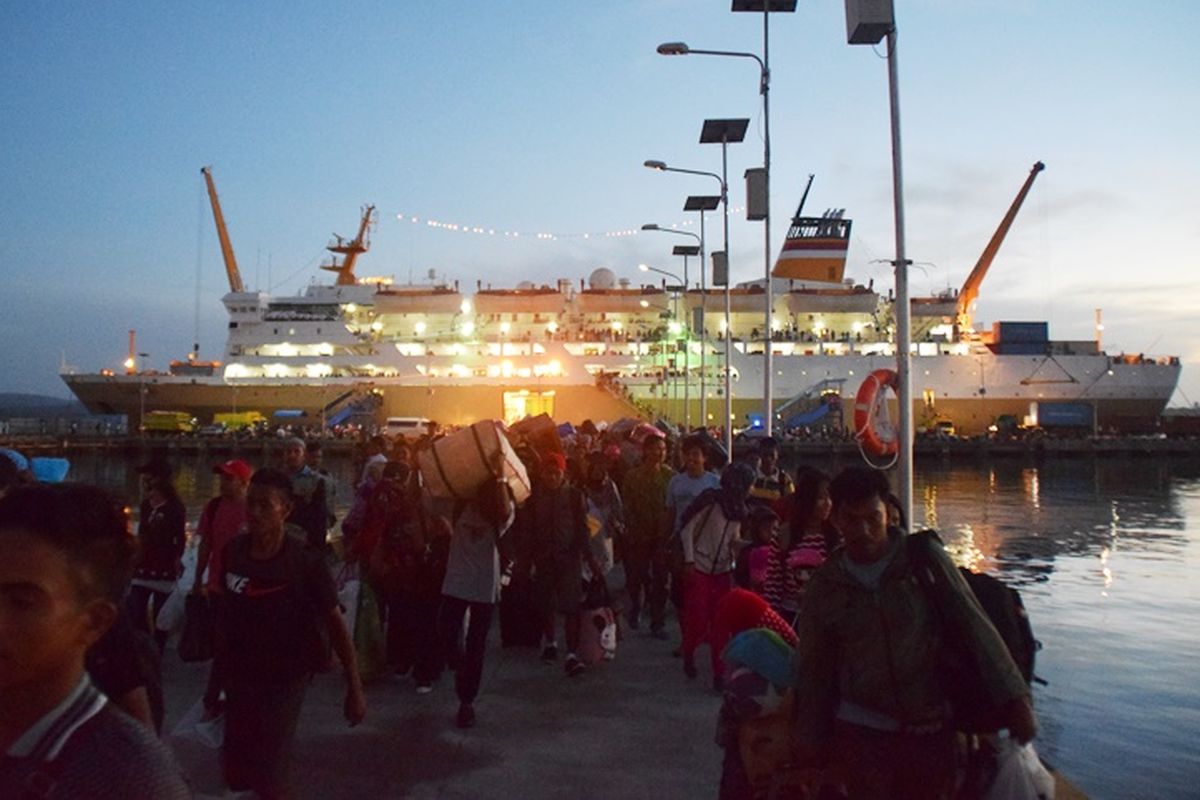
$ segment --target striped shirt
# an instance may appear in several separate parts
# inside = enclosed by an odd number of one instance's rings
[[[804,534],[798,541],[793,542],[785,553],[779,543],[772,543],[768,561],[763,590],[763,596],[775,610],[790,621],[800,609],[805,587],[815,570],[828,557],[824,533]]]
[[[182,800],[192,796],[168,750],[147,728],[110,704],[85,675],[62,702],[27,729],[0,757],[0,798],[64,798],[71,799],[100,797],[153,798],[157,800]]]

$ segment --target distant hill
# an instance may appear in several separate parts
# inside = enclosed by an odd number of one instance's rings
[[[76,400],[34,394],[14,393],[0,393],[0,418],[27,417],[40,418],[84,416],[88,414],[84,406]]]

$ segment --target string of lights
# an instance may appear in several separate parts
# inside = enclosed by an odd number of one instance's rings
[[[489,225],[466,224],[449,222],[422,215],[398,213],[394,216],[398,221],[446,232],[496,237],[511,240],[546,241],[604,239],[630,237],[642,233],[640,225],[634,228],[591,232],[560,233],[544,231],[526,231],[508,230]],[[697,227],[693,219],[663,227],[671,229],[684,230]],[[730,213],[739,213],[744,211],[744,207],[730,208]]]

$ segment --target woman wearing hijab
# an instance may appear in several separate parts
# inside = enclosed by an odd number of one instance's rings
[[[746,499],[755,479],[755,472],[749,465],[735,461],[722,472],[719,488],[704,491],[684,513],[681,535],[684,559],[684,579],[683,644],[684,672],[690,678],[696,677],[695,650],[708,636],[718,603],[731,588],[735,546],[740,537],[741,522],[747,517]],[[721,690],[723,670],[718,647],[710,646],[714,690]]]

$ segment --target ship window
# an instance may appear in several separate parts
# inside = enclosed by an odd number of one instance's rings
[[[230,322],[228,325],[229,329],[235,329],[239,326],[237,322]]]
[[[278,335],[279,328],[274,328],[273,330],[273,334]]]

